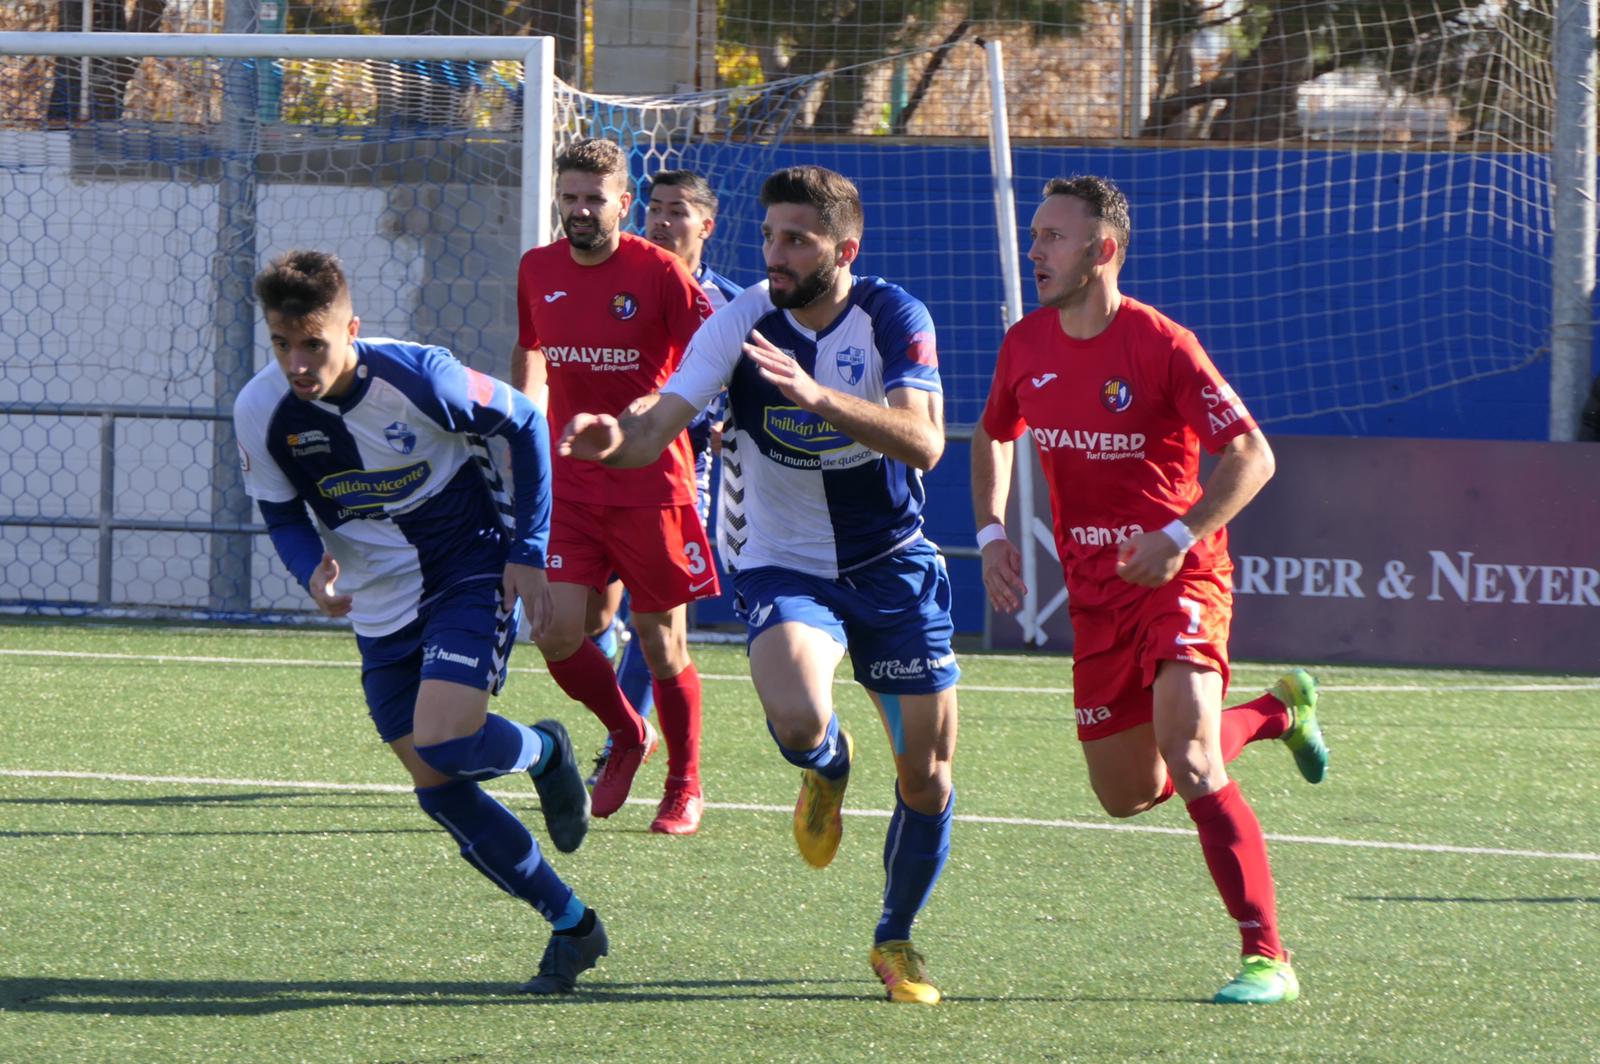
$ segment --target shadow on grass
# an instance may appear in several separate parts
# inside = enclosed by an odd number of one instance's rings
[[[44,796],[0,799],[0,805],[74,806],[151,808],[202,806],[233,806],[243,803],[258,803],[270,800],[281,802],[287,799],[329,798],[327,791],[293,791],[274,788],[268,791],[208,794],[174,794],[140,797],[109,798],[49,797]],[[384,807],[378,803],[365,804],[342,801],[336,804],[322,803],[311,808],[340,807],[371,809]],[[281,808],[305,809],[309,807],[304,803],[298,802]],[[377,795],[383,799],[391,796]]]
[[[1346,896],[1346,900],[1365,901],[1452,904],[1600,904],[1600,896],[1503,897],[1435,896],[1398,895],[1370,895],[1366,896]]]
[[[89,831],[70,830],[48,831],[0,831],[0,839],[34,839],[67,838],[71,839],[104,838],[130,839],[139,838],[268,837],[307,836],[357,836],[376,835],[439,834],[436,828],[423,826],[414,828],[369,829],[338,827],[307,829],[158,831],[125,830]]]
[[[681,980],[640,983],[581,983],[575,995],[538,997],[517,993],[515,983],[352,980],[316,981],[213,981],[31,978],[0,978],[0,1012],[131,1016],[253,1016],[321,1008],[560,1004],[616,1004],[667,1001],[775,1001],[860,1000],[871,995],[869,987],[855,993],[796,989],[847,981],[739,980]]]

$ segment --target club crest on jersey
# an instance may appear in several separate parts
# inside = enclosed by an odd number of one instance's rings
[[[863,375],[866,359],[865,348],[852,346],[843,348],[837,355],[837,366],[841,377],[850,385],[855,385],[860,381]]]
[[[385,430],[385,436],[389,444],[393,449],[402,454],[410,454],[413,450],[417,441],[416,435],[405,422],[397,421],[388,425]]]
[[[1104,382],[1100,389],[1100,397],[1103,407],[1113,413],[1123,413],[1131,406],[1133,396],[1129,385],[1124,379],[1113,377]]]
[[[637,299],[632,294],[625,292],[619,292],[612,297],[610,307],[612,315],[619,320],[629,320],[637,313],[638,307]]]

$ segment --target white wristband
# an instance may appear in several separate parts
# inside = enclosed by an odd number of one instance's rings
[[[991,543],[1008,539],[1005,526],[997,521],[986,526],[978,531],[976,537],[977,546],[980,551]]]
[[[1190,528],[1179,519],[1175,519],[1160,530],[1178,547],[1181,552],[1186,554],[1196,543],[1197,539]]]

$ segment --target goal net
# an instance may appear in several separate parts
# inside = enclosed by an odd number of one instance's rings
[[[310,246],[337,251],[347,267],[365,335],[422,339],[448,347],[470,364],[503,377],[515,334],[515,265],[525,242],[523,197],[549,202],[547,181],[524,188],[524,105],[548,108],[549,91],[525,94],[524,56],[538,54],[536,40],[279,37],[277,55],[258,55],[268,39],[218,35],[81,35],[80,53],[0,56],[0,422],[0,604],[8,608],[226,616],[305,610],[305,596],[274,559],[239,480],[230,420],[233,395],[271,355],[249,286],[261,263],[285,249]],[[70,36],[12,34],[1,53]],[[139,56],[157,48],[211,52]]]

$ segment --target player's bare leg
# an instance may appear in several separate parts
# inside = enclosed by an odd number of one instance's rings
[[[800,853],[812,867],[822,868],[831,862],[842,840],[842,801],[853,755],[853,739],[838,725],[833,703],[833,676],[845,650],[830,634],[802,623],[788,622],[767,628],[751,644],[749,654],[751,675],[771,732],[786,760],[802,768],[801,787],[794,814],[794,833]]]
[[[668,611],[652,612],[634,611],[633,624],[650,673],[657,711],[668,754],[668,771],[663,797],[650,830],[665,834],[686,835],[698,831],[703,809],[703,797],[699,771],[702,696],[699,677],[689,654],[687,638],[687,607],[681,604]]]
[[[957,699],[954,687],[934,694],[894,695],[870,692],[885,729],[895,761],[897,779],[895,811],[888,826],[884,851],[886,881],[882,911],[869,960],[891,1000],[936,1005],[942,997],[928,976],[922,954],[911,945],[911,927],[918,912],[925,905],[948,857],[954,794],[951,769],[957,734]]]
[[[620,580],[612,580],[600,592],[589,589],[586,603],[585,626],[587,635],[591,638],[602,636],[611,625],[621,605],[624,589]]]
[[[1146,722],[1105,737],[1081,743],[1091,786],[1098,800],[1109,815],[1120,818],[1135,816],[1146,811],[1170,797],[1173,791],[1167,768],[1158,751],[1153,726]]]

